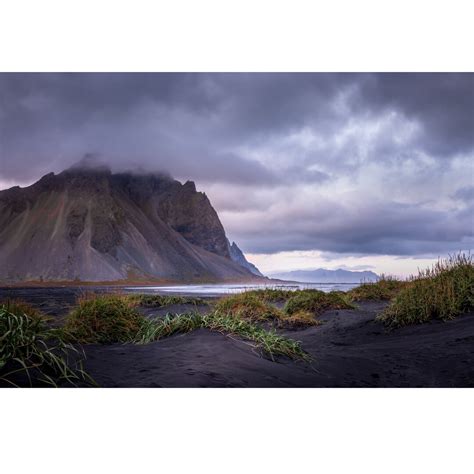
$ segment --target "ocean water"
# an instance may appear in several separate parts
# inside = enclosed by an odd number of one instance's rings
[[[337,290],[347,291],[359,285],[356,283],[293,283],[289,284],[270,285],[232,284],[219,284],[197,285],[188,285],[145,287],[127,287],[126,290],[131,292],[173,294],[203,296],[219,296],[223,295],[243,292],[256,289],[262,289],[266,288],[291,290],[306,289],[317,289],[326,292]]]

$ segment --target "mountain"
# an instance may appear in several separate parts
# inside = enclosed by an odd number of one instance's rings
[[[7,282],[34,281],[73,281],[108,282],[123,280],[154,280],[178,282],[219,281],[240,281],[255,278],[242,258],[232,259],[235,252],[230,245],[218,216],[206,195],[197,191],[194,183],[190,181],[183,184],[163,174],[112,173],[107,167],[94,165],[87,160],[58,174],[50,173],[31,186],[23,188],[17,186],[0,192],[0,281]]]
[[[371,271],[349,271],[340,269],[334,270],[317,269],[313,270],[300,270],[285,272],[281,272],[269,274],[269,277],[289,281],[294,281],[312,283],[357,283],[369,281],[375,281],[378,279],[378,275]]]
[[[230,252],[230,256],[233,261],[248,269],[251,273],[257,276],[263,277],[264,276],[258,269],[255,265],[247,261],[246,257],[234,241],[231,245],[229,241],[228,242]]]

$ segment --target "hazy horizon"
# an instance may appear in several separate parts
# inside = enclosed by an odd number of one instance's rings
[[[195,180],[198,191],[207,193],[231,240],[235,240],[250,260],[265,273],[316,268],[362,270],[406,276],[449,254],[473,249],[474,178],[474,140],[473,136],[474,74],[454,74],[328,74],[324,73],[286,74],[170,74],[164,73],[18,74],[0,73],[0,189],[32,183],[48,172],[60,172],[91,152],[116,169],[131,168],[170,173],[176,180]]]

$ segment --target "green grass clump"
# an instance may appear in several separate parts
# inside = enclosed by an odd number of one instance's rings
[[[316,318],[316,315],[312,311],[301,310],[291,314],[283,313],[283,315],[278,321],[278,327],[287,329],[304,328],[312,326],[316,326],[322,324],[320,320]]]
[[[461,314],[474,309],[474,267],[473,260],[471,255],[458,254],[447,259],[438,261],[432,268],[422,271],[410,280],[406,287],[399,292],[378,319],[390,326],[402,326],[427,322],[433,319],[450,320]]]
[[[212,331],[216,331],[226,335],[238,337],[252,342],[255,347],[261,349],[272,357],[276,355],[282,355],[294,359],[300,359],[309,360],[309,356],[297,341],[277,335],[274,331],[268,331],[259,327],[252,323],[232,316],[223,315],[215,311],[204,316],[198,313],[191,313],[176,315],[167,315],[164,319],[158,318],[150,319],[145,322],[136,336],[131,342],[138,344],[146,344],[177,333],[186,333],[201,328],[206,328]]]
[[[357,287],[352,289],[347,293],[348,297],[351,301],[374,300],[390,300],[396,296],[402,289],[406,287],[407,282],[399,280],[391,276],[381,275],[380,279],[376,282],[372,282],[364,283]]]
[[[127,297],[133,302],[140,306],[151,308],[158,308],[170,305],[177,304],[183,304],[204,305],[208,303],[205,300],[201,298],[186,297],[177,295],[143,294],[134,294]]]
[[[145,320],[136,308],[136,304],[126,296],[114,294],[106,294],[100,295],[93,294],[83,296],[78,300],[78,304],[67,317],[64,330],[73,340],[82,343],[102,343],[125,342],[133,338],[140,329]]]
[[[294,290],[287,290],[276,288],[262,288],[264,289],[251,290],[244,292],[248,295],[252,295],[265,302],[282,302],[288,299],[294,294]]]
[[[317,316],[327,310],[334,309],[353,309],[353,306],[349,303],[338,293],[327,293],[317,290],[311,290],[309,289],[296,292],[294,294],[286,303],[284,307],[284,312],[289,315],[295,315],[302,312],[309,312]]]
[[[274,331],[269,331],[259,327],[252,323],[216,313],[212,313],[204,317],[205,327],[211,330],[217,331],[227,335],[239,337],[253,342],[256,346],[261,349],[272,357],[275,355],[282,355],[294,359],[310,360],[310,356],[302,348],[300,343],[290,338],[280,336]]]
[[[186,313],[175,315],[169,313],[163,318],[155,318],[145,319],[142,323],[139,329],[130,342],[137,344],[145,344],[165,338],[177,333],[186,333],[203,327],[203,317],[198,313]]]
[[[116,294],[97,295],[91,294],[79,299],[77,307],[68,315],[63,332],[74,341],[85,343],[110,343],[115,342],[145,344],[171,336],[178,333],[187,333],[197,329],[204,328],[250,341],[253,346],[262,350],[273,358],[276,355],[283,355],[295,359],[309,359],[308,354],[303,351],[298,341],[277,335],[274,330],[266,330],[254,324],[255,320],[264,321],[272,317],[289,317],[280,310],[262,302],[253,295],[237,295],[219,300],[214,311],[204,315],[194,312],[176,315],[168,314],[163,318],[145,318],[137,311],[137,301],[127,296]],[[255,316],[255,307],[259,312]],[[303,319],[303,315],[295,316]]]
[[[259,322],[278,319],[283,316],[281,310],[270,304],[261,297],[261,295],[255,292],[244,292],[222,298],[216,302],[215,309],[218,313],[239,319],[252,322]]]
[[[19,301],[8,301],[0,305],[0,379],[14,386],[18,386],[15,382],[23,373],[27,376],[30,386],[37,383],[55,386],[62,383],[74,385],[80,380],[93,383],[92,379],[82,370],[82,364],[79,355],[79,351],[63,339],[60,331],[48,328],[46,320],[42,314],[27,304]]]
[[[320,324],[316,317],[326,310],[331,309],[348,309],[354,307],[346,301],[344,295],[336,293],[325,293],[321,291],[311,289],[294,291],[288,290],[277,290],[265,289],[251,291],[229,296],[221,299],[215,304],[215,309],[219,314],[241,320],[252,322],[276,322],[278,327],[291,328],[307,327]],[[271,304],[272,302],[286,301],[284,308],[280,309]]]
[[[294,358],[308,358],[307,354],[303,351],[297,341],[279,336],[273,331],[268,331],[257,326],[245,318],[254,319],[255,315],[249,316],[250,308],[261,308],[261,302],[253,306],[255,297],[240,297],[235,300],[226,299],[218,302],[219,309],[205,315],[194,312],[176,315],[169,314],[162,318],[148,319],[139,314],[136,308],[136,303],[127,296],[115,294],[99,295],[92,294],[79,299],[77,307],[69,314],[63,332],[75,341],[86,343],[107,343],[118,342],[140,344],[144,344],[159,340],[177,333],[186,333],[201,328],[217,331],[251,341],[257,347],[261,348],[270,355],[284,355]],[[236,308],[238,312],[229,314],[221,312],[222,308]],[[282,312],[272,307],[265,307],[265,311]]]

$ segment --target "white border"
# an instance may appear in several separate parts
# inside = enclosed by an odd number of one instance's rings
[[[470,434],[474,421],[471,390],[351,389],[278,389],[204,389],[104,390],[84,389],[58,390],[41,389],[7,390],[0,392],[2,400],[2,427],[0,439],[4,472],[37,472],[81,474],[91,472],[136,473],[149,472],[180,473],[194,472],[213,473],[287,473],[291,472],[358,473],[472,473],[472,440]]]
[[[61,0],[0,0],[0,61],[2,70],[19,71],[419,71],[474,71],[474,61],[470,46],[473,42],[472,3],[468,0],[383,0],[284,0],[172,0],[100,0],[65,1]]]
[[[70,473],[107,472],[236,472],[314,472],[333,473],[471,472],[472,390],[267,390],[22,390],[0,389],[1,422],[0,437],[2,472]],[[225,1],[221,0],[128,1],[0,0],[0,71],[474,71],[472,12],[471,1],[361,0],[302,1],[258,0]]]

